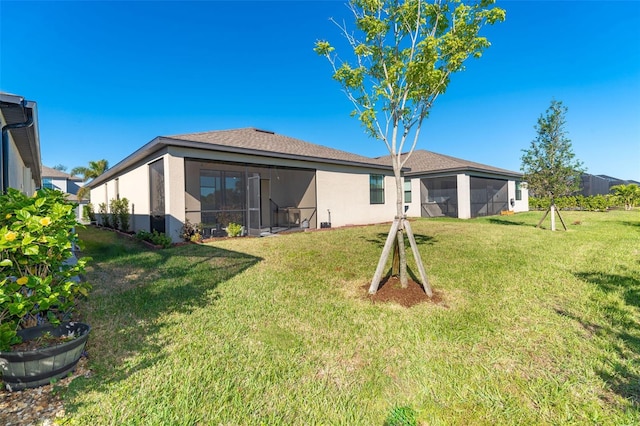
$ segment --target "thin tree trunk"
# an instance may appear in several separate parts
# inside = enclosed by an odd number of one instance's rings
[[[556,209],[554,204],[552,203],[550,207],[551,217],[551,231],[555,231],[556,230],[555,221],[555,211]]]
[[[397,232],[397,245],[399,249],[400,277],[401,288],[407,288],[408,286],[407,270],[406,251],[404,241],[404,236],[403,225],[406,219],[402,218],[399,228]]]
[[[408,287],[407,267],[406,260],[406,249],[404,243],[404,211],[404,180],[401,174],[400,162],[400,155],[398,155],[393,165],[394,169],[394,174],[396,186],[396,218],[399,219],[399,225],[396,236],[399,258],[399,277],[402,289]]]

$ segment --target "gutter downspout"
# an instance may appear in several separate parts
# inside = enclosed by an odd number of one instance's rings
[[[33,110],[26,107],[27,102],[24,98],[21,103],[21,104],[27,115],[27,121],[20,123],[15,123],[4,125],[2,128],[2,137],[1,144],[2,144],[0,152],[2,172],[0,178],[0,193],[3,194],[6,192],[8,185],[8,167],[9,163],[8,159],[9,155],[9,141],[8,134],[9,130],[33,126]]]

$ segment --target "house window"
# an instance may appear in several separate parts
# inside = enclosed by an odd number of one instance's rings
[[[370,175],[370,204],[384,204],[384,175]]]
[[[404,202],[406,203],[410,203],[412,202],[411,183],[411,179],[409,178],[405,178],[404,181]]]
[[[55,189],[51,178],[43,178],[42,180],[43,184],[43,188],[54,189]]]
[[[520,182],[516,182],[516,196],[516,200],[522,200],[522,183]]]

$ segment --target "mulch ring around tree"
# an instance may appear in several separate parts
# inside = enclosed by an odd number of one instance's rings
[[[370,282],[362,286],[366,294],[365,298],[375,304],[382,303],[395,303],[407,308],[423,303],[429,303],[441,306],[446,308],[447,306],[444,301],[441,293],[432,289],[433,295],[430,299],[426,294],[422,285],[409,278],[407,288],[402,288],[400,282],[399,278],[394,276],[383,278],[376,294],[372,295],[368,293]]]

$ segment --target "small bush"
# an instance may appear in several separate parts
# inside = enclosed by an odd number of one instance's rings
[[[111,199],[109,204],[110,216],[110,222],[113,228],[117,230],[119,227],[120,222],[119,221],[119,215],[117,214],[119,206],[119,200],[115,199]]]
[[[78,298],[88,295],[91,285],[77,278],[85,271],[86,262],[91,259],[84,256],[75,262],[66,262],[74,256],[73,247],[80,243],[76,230],[77,224],[74,210],[76,205],[68,202],[62,192],[49,189],[40,189],[31,197],[9,187],[6,194],[0,195],[0,351],[5,351],[21,340],[17,334],[18,329],[31,327],[43,321],[56,325],[71,318]]]
[[[194,236],[199,236],[199,240],[195,242],[198,242],[202,240],[201,224],[193,224],[187,219],[186,219],[183,226],[181,230],[180,237],[185,241],[190,241],[194,242]]]
[[[117,216],[120,226],[120,230],[124,232],[128,232],[129,228],[130,219],[129,206],[129,202],[127,198],[123,198],[116,201],[115,205],[116,209],[113,213]]]
[[[100,224],[105,227],[111,227],[110,218],[110,217],[107,211],[107,204],[105,203],[100,203],[98,206],[98,214],[100,214],[101,223]]]
[[[241,236],[242,232],[242,225],[235,223],[229,223],[226,228],[228,236],[232,237],[236,237]]]
[[[172,246],[172,241],[170,237],[163,233],[159,233],[159,232],[155,230],[152,232],[141,230],[136,233],[136,239],[143,241],[146,241],[164,248],[168,248]]]
[[[93,205],[90,203],[86,204],[88,205],[83,206],[83,219],[88,222],[95,223],[96,219],[96,218]]]

